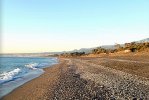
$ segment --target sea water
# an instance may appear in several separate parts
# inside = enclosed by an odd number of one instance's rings
[[[58,62],[57,58],[51,57],[52,58],[42,57],[0,57],[0,98],[9,93],[16,88],[25,83],[39,76],[44,73],[44,70],[42,68],[48,67],[52,65],[57,64]]]

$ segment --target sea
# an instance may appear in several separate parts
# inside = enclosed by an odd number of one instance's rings
[[[40,75],[44,73],[43,67],[44,68],[45,68],[53,65],[58,63],[59,62],[57,58],[53,57],[0,57],[0,98],[14,90],[16,88],[33,79],[40,76]]]

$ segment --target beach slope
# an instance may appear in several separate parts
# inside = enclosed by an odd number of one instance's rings
[[[72,100],[76,99],[83,100],[98,100],[121,99],[119,100],[139,99],[148,100],[149,98],[149,78],[147,73],[149,64],[147,60],[143,60],[147,58],[145,58],[141,61],[142,57],[138,59],[136,57],[133,59],[129,59],[130,57],[111,57],[106,58],[67,58],[69,59],[63,58],[59,58],[61,59],[60,63],[51,67],[44,69],[45,73],[39,77],[23,85],[16,89],[12,92],[4,97],[3,100],[42,100],[68,100],[68,99]],[[135,71],[138,70],[140,71]]]

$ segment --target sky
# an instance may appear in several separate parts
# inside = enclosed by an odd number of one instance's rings
[[[109,45],[117,43],[123,43],[138,40],[144,39],[149,37],[149,0],[1,0],[1,27],[1,53],[23,53],[42,52],[65,51],[76,49],[85,48],[96,47],[102,45]]]

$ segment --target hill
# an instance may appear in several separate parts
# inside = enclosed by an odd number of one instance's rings
[[[134,42],[140,43],[149,42],[149,38],[145,38],[147,39],[138,40],[140,41],[136,41]]]

